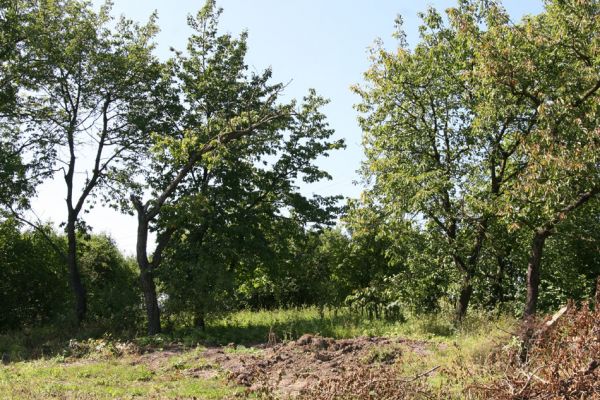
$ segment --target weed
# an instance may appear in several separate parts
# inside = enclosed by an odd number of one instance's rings
[[[227,354],[238,354],[253,355],[257,355],[262,353],[262,350],[258,349],[254,347],[247,347],[243,345],[239,345],[241,346],[228,346],[224,348],[224,352]]]

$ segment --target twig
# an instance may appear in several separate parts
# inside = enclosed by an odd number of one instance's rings
[[[533,377],[534,378],[535,377],[543,382],[545,382],[540,378],[536,376],[537,372],[546,367],[546,365],[542,365],[534,370],[535,371],[530,374],[528,374],[523,371],[520,372],[525,375],[528,378],[525,384],[520,390],[517,394],[517,396],[521,395],[529,385]]]
[[[427,371],[418,374],[411,378],[385,379],[378,379],[370,380],[369,382],[370,384],[374,383],[383,382],[403,382],[407,383],[415,381],[422,377],[426,376],[432,373],[441,367],[442,366],[436,366]]]
[[[427,371],[417,375],[412,379],[411,380],[407,380],[404,382],[411,382],[416,380],[422,377],[430,374],[440,368],[440,366],[438,365]]]
[[[506,330],[498,326],[496,326],[497,329],[505,333],[509,334],[513,336],[518,336],[518,333],[513,332],[509,331]]]

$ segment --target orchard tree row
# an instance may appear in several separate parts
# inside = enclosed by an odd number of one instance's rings
[[[372,51],[372,66],[365,75],[366,83],[355,88],[363,101],[358,105],[366,155],[363,174],[369,184],[365,202],[379,211],[384,222],[380,235],[406,245],[407,238],[418,238],[424,247],[415,252],[401,248],[390,252],[414,267],[407,268],[435,285],[437,280],[455,286],[456,321],[463,319],[474,293],[486,290],[494,303],[525,290],[524,318],[536,314],[543,263],[557,262],[542,256],[546,241],[559,231],[563,240],[582,247],[591,246],[589,253],[577,254],[548,273],[563,277],[566,285],[598,276],[599,257],[597,232],[600,185],[600,2],[593,0],[548,0],[543,14],[527,17],[516,25],[497,2],[460,0],[455,8],[447,9],[445,17],[432,8],[422,14],[419,44],[411,51],[398,18],[396,36],[399,46],[394,53],[378,47]],[[563,257],[559,248],[555,257]]]
[[[0,320],[0,329],[15,329],[27,324],[48,323],[72,314],[77,323],[93,319],[138,323],[142,303],[149,335],[161,331],[161,314],[188,315],[201,328],[207,315],[247,307],[346,306],[374,317],[401,319],[404,314],[432,312],[453,304],[457,324],[465,317],[469,306],[508,311],[527,317],[572,298],[587,298],[600,271],[600,4],[595,0],[548,0],[544,12],[514,24],[498,2],[462,0],[442,14],[432,8],[423,13],[419,44],[410,48],[398,17],[395,52],[375,45],[364,81],[353,89],[362,99],[356,107],[364,135],[363,196],[340,203],[341,197],[305,196],[298,185],[331,178],[315,161],[345,146],[335,138],[321,109],[327,102],[311,90],[301,102],[281,100],[285,85],[272,82],[270,70],[252,74],[246,65],[247,37],[221,33],[217,27],[221,11],[212,0],[187,21],[192,32],[185,50],[172,49],[171,58],[162,61],[155,55],[156,15],[145,24],[111,17],[110,2],[96,11],[89,2],[78,0],[1,0],[0,190],[0,274],[9,317]],[[91,234],[84,217],[99,203],[136,216],[136,260],[124,259],[109,238]],[[29,205],[41,183],[51,180],[62,183],[66,195],[51,206],[64,208],[64,234],[36,219]]]

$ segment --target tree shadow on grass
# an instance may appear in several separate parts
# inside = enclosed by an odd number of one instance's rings
[[[231,343],[238,345],[251,346],[267,343],[295,340],[307,333],[337,339],[361,336],[390,336],[398,326],[398,322],[367,318],[358,314],[347,311],[331,311],[322,316],[315,310],[301,310],[246,312],[241,319],[239,313],[210,320],[204,329],[182,327],[156,336],[140,336],[138,332],[111,332],[106,326],[94,325],[85,326],[81,328],[49,326],[26,329],[16,332],[0,334],[0,352],[9,362],[61,356],[80,356],[93,351],[99,340],[108,345],[118,342],[129,342],[143,351],[148,351],[167,348],[174,345],[188,347],[200,345],[209,346],[224,346]],[[440,318],[425,318],[418,321],[420,331],[438,336],[448,336],[454,333]]]
[[[120,332],[108,329],[104,325],[88,324],[81,327],[66,325],[49,325],[34,327],[26,327],[20,330],[0,333],[0,353],[4,363],[31,360],[61,356],[70,356],[85,347],[85,343],[89,344],[91,352],[92,340],[119,341],[128,341],[135,337],[135,333],[128,331]]]
[[[371,322],[359,316],[347,314],[332,314],[322,318],[317,315],[293,315],[280,320],[255,320],[241,324],[234,321],[218,320],[208,324],[203,330],[190,328],[174,331],[174,338],[179,338],[185,343],[190,344],[194,342],[202,343],[209,346],[221,346],[233,343],[239,345],[250,346],[274,341],[284,341],[295,340],[307,333],[336,339],[349,337],[361,327],[368,331],[368,326]]]

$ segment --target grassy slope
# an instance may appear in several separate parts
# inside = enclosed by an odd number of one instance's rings
[[[61,348],[56,342],[49,350],[25,348],[23,342],[31,346],[31,332],[26,340],[17,336],[0,336],[0,352],[10,351],[13,360],[42,353],[47,355],[36,360],[15,362],[0,368],[0,393],[6,398],[57,398],[66,399],[145,398],[182,398],[217,399],[236,393],[240,388],[229,385],[223,372],[209,376],[195,376],[191,373],[204,363],[199,354],[198,343],[222,345],[232,342],[249,346],[254,343],[266,342],[269,336],[278,340],[293,340],[305,333],[319,334],[326,337],[343,338],[362,336],[397,336],[431,341],[430,351],[427,356],[406,352],[399,366],[402,376],[413,376],[435,367],[440,367],[429,379],[430,385],[448,394],[457,393],[472,382],[484,382],[491,378],[480,374],[491,349],[509,336],[502,332],[511,329],[513,321],[503,319],[492,322],[488,317],[473,313],[458,332],[444,317],[429,317],[409,318],[407,322],[401,323],[365,319],[345,312],[328,312],[321,319],[316,309],[241,312],[210,321],[205,332],[181,329],[170,335],[134,339],[134,346],[159,349],[171,342],[177,342],[189,349],[182,353],[167,355],[158,360],[118,350],[107,340],[89,340]],[[45,346],[39,337],[40,347]]]

